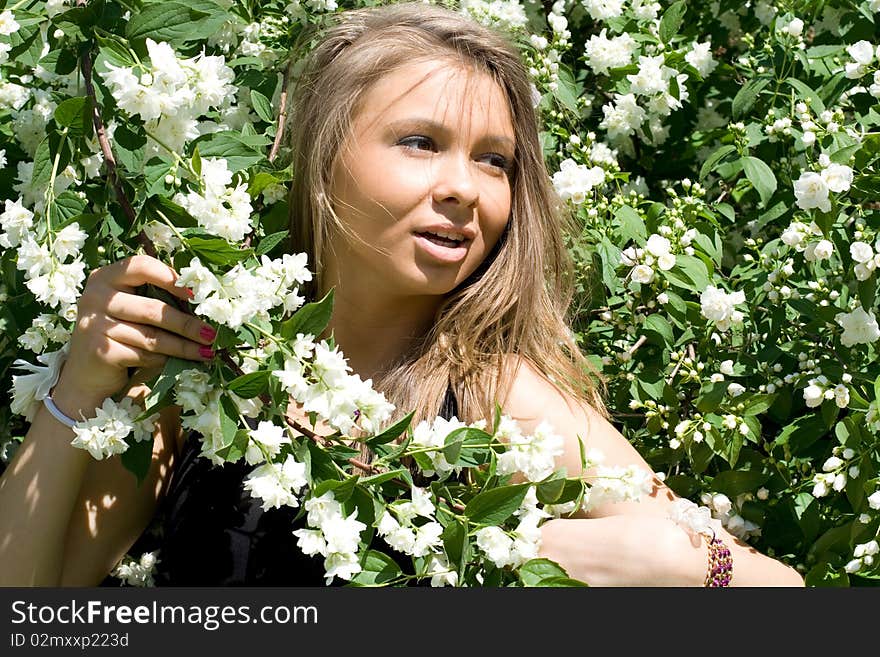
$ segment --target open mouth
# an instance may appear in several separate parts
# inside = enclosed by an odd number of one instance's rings
[[[440,235],[436,233],[428,232],[415,233],[416,234],[437,245],[449,248],[455,248],[463,245],[467,243],[466,239],[462,237],[455,237],[447,235]]]

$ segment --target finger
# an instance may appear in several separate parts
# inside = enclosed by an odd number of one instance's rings
[[[134,324],[122,321],[117,321],[111,323],[105,330],[105,335],[114,341],[152,353],[156,353],[188,360],[199,361],[209,360],[214,356],[210,348],[156,327],[142,324]]]
[[[160,300],[122,292],[116,292],[110,295],[107,306],[107,314],[115,319],[135,324],[144,324],[159,328],[206,345],[211,344],[216,336],[216,332],[211,326],[192,314],[183,312]]]
[[[173,268],[153,257],[144,255],[136,255],[114,263],[106,267],[105,279],[112,285],[119,288],[127,288],[131,292],[137,287],[148,283],[164,289],[182,299],[190,300],[192,296],[186,289],[175,285],[179,276]]]
[[[133,368],[141,367],[148,368],[163,369],[168,357],[163,354],[149,351],[127,344],[113,341],[107,351],[106,358],[114,364],[122,367]]]

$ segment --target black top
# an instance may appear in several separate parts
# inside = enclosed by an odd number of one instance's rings
[[[157,586],[325,586],[323,556],[305,556],[297,546],[297,539],[291,532],[305,526],[305,516],[295,521],[298,509],[284,507],[263,511],[260,500],[252,497],[243,487],[244,480],[254,467],[243,461],[214,465],[209,459],[200,457],[200,435],[191,431],[185,442],[166,494],[151,525],[130,550],[130,554],[137,559],[145,551],[158,550],[158,562],[154,578]],[[457,400],[449,387],[439,414],[447,419],[458,415]],[[118,585],[118,579],[108,576],[103,585]],[[337,578],[334,585],[346,584]]]

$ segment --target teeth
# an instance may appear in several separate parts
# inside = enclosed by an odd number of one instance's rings
[[[459,242],[464,241],[464,238],[458,235],[442,232],[429,232],[429,234],[435,235],[439,237],[453,241]]]

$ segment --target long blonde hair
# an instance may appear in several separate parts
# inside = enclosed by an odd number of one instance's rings
[[[454,11],[418,2],[406,2],[341,12],[320,37],[291,84],[291,105],[288,120],[293,176],[290,197],[290,233],[294,252],[306,252],[317,274],[306,292],[313,300],[321,289],[323,260],[331,235],[349,233],[332,208],[331,175],[335,159],[346,139],[361,99],[378,79],[416,60],[450,59],[489,75],[505,92],[514,125],[516,145],[515,169],[511,175],[512,200],[510,222],[495,249],[468,279],[447,295],[436,315],[434,325],[418,344],[374,378],[373,386],[398,408],[398,416],[415,410],[414,422],[435,416],[449,386],[456,396],[459,420],[493,419],[495,402],[502,403],[513,380],[508,367],[512,357],[525,359],[559,388],[588,403],[607,419],[604,378],[582,354],[570,331],[568,317],[573,291],[573,266],[562,236],[574,226],[572,217],[554,191],[544,161],[532,99],[533,88],[515,45],[507,37]]]

